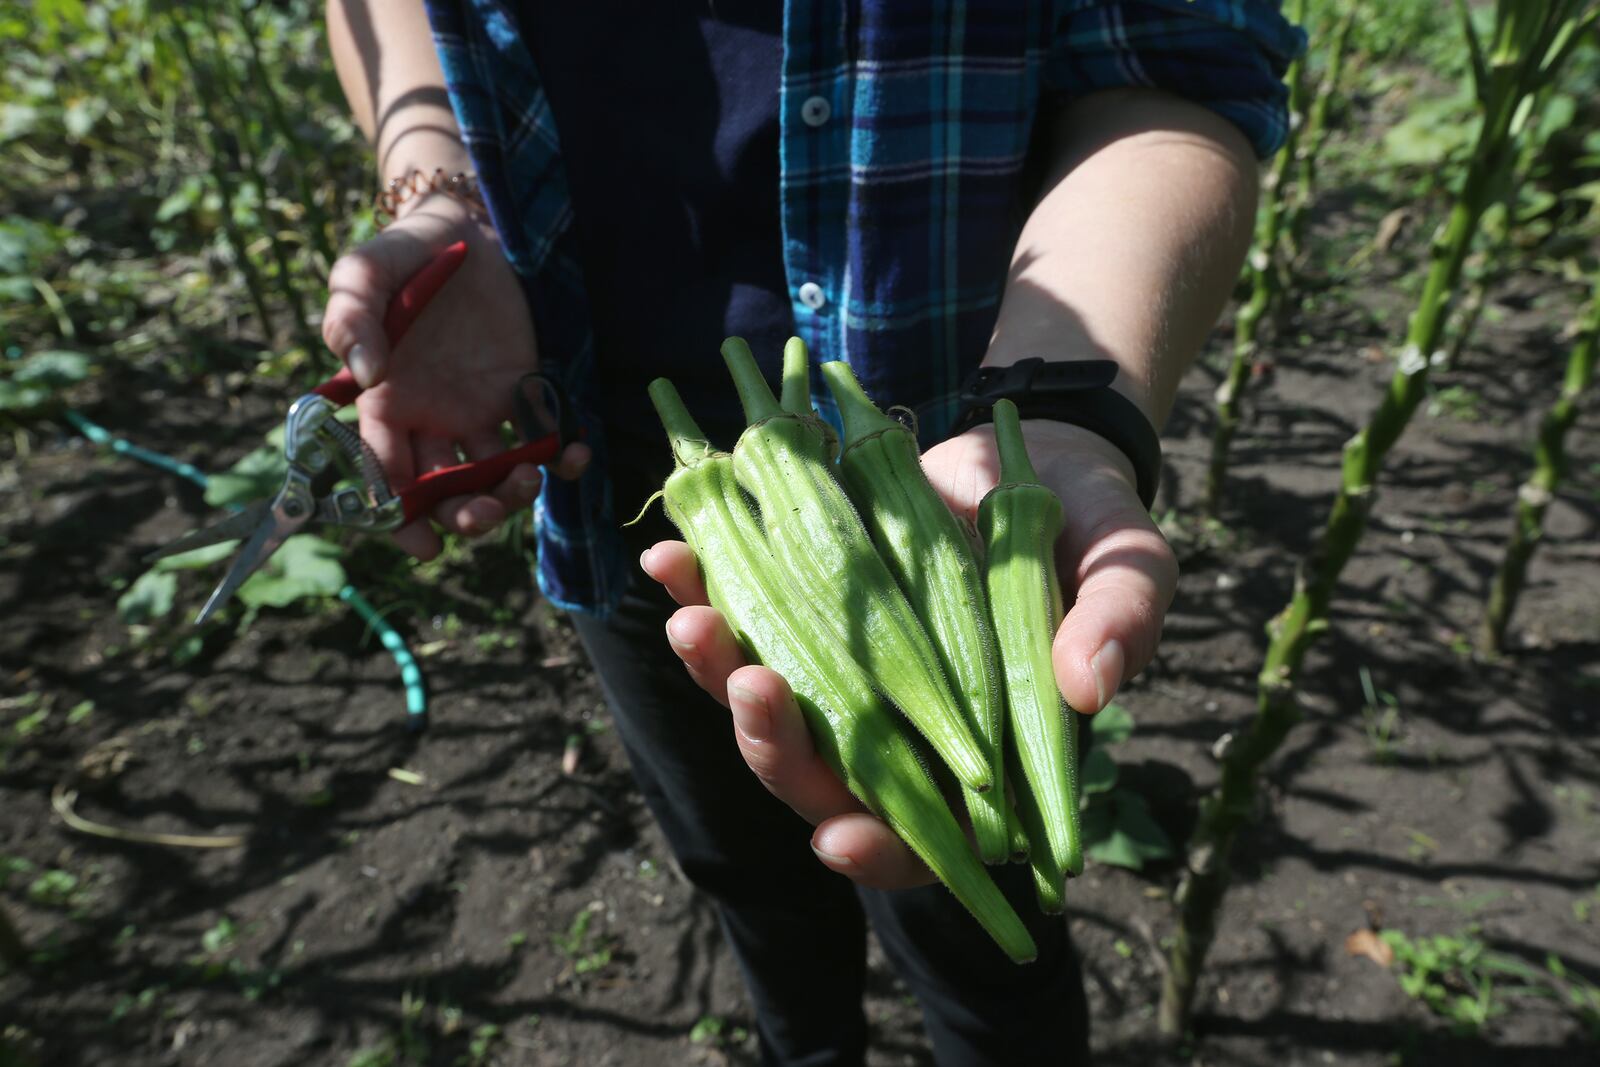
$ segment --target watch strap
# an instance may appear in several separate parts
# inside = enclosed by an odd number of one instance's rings
[[[1120,369],[1113,360],[1049,361],[1034,356],[1003,367],[978,367],[961,386],[960,405],[952,436],[992,420],[993,404],[1000,399],[1012,399],[1022,419],[1047,419],[1078,426],[1100,435],[1124,452],[1134,468],[1138,495],[1147,509],[1153,505],[1161,473],[1161,450],[1159,436],[1137,404],[1111,387]]]

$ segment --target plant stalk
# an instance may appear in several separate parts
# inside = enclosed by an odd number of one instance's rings
[[[223,228],[265,336],[270,339],[273,329],[273,322],[259,274],[248,250],[247,244],[234,216],[233,189],[208,108],[203,125],[209,169],[221,202]],[[198,95],[203,102],[208,98],[205,73],[197,62],[192,51],[187,31],[183,24],[181,10],[174,8],[168,12],[174,39],[186,65],[200,90]]]
[[[1343,73],[1345,56],[1355,18],[1361,5],[1353,0],[1334,28],[1329,44],[1325,71],[1307,115],[1304,131],[1299,137],[1295,194],[1288,208],[1289,221],[1285,226],[1284,261],[1292,266],[1301,260],[1304,236],[1316,187],[1318,160],[1328,137],[1328,121]]]
[[[1297,720],[1296,687],[1305,655],[1316,636],[1328,628],[1329,605],[1338,580],[1365,530],[1381,465],[1425,395],[1428,371],[1474,232],[1513,157],[1512,119],[1522,99],[1537,88],[1535,72],[1548,44],[1547,24],[1517,22],[1529,13],[1513,0],[1501,0],[1482,126],[1477,135],[1463,186],[1430,249],[1430,264],[1421,301],[1410,320],[1406,342],[1381,403],[1367,425],[1344,446],[1341,484],[1323,534],[1299,568],[1291,601],[1269,625],[1269,646],[1258,680],[1257,711],[1250,728],[1224,748],[1219,786],[1201,804],[1186,867],[1176,895],[1180,925],[1170,953],[1157,1024],[1165,1037],[1178,1038],[1187,1028],[1200,970],[1215,933],[1217,913],[1231,874],[1229,859],[1235,837],[1255,807],[1257,776]]]
[[[272,81],[261,53],[257,28],[248,8],[241,0],[233,0],[234,14],[241,27],[247,48],[252,74],[268,105],[268,115],[294,160],[293,177],[297,187],[311,240],[326,269],[337,257],[332,245],[328,220],[316,198],[308,176],[315,163],[307,155],[305,147],[291,126],[281,99]]]
[[[1260,328],[1278,310],[1288,286],[1287,263],[1282,256],[1280,237],[1291,191],[1287,187],[1297,150],[1299,122],[1293,117],[1301,115],[1304,102],[1304,56],[1294,59],[1287,74],[1291,97],[1289,131],[1263,184],[1263,199],[1258,209],[1255,244],[1246,266],[1252,295],[1236,316],[1232,354],[1226,374],[1215,395],[1216,413],[1202,508],[1204,515],[1215,517],[1220,509],[1231,445],[1240,419],[1240,403],[1254,367]],[[1306,0],[1296,0],[1288,15],[1295,22],[1304,21]]]
[[[1519,489],[1510,539],[1490,592],[1478,636],[1478,646],[1483,653],[1494,654],[1502,648],[1505,631],[1525,582],[1528,563],[1542,539],[1544,514],[1567,469],[1565,436],[1577,417],[1579,397],[1593,381],[1597,341],[1600,336],[1600,276],[1598,276],[1586,320],[1570,354],[1561,393],[1541,421],[1534,449],[1534,470]]]
[[[308,353],[314,354],[323,350],[318,337],[309,327],[306,306],[296,276],[291,254],[280,235],[290,228],[281,212],[274,206],[265,171],[265,159],[250,118],[241,118],[234,127],[238,139],[243,169],[254,177],[260,188],[261,212],[266,221],[264,230],[277,271],[278,288],[287,301],[298,340]],[[226,63],[222,61],[214,67],[209,79],[222,95],[226,105],[234,114],[245,116],[254,111],[253,101],[247,101]],[[199,10],[218,52],[222,52],[223,36],[208,5],[199,5]],[[210,98],[203,92],[201,98],[206,120],[214,131],[219,128]],[[249,38],[251,30],[247,25],[240,29]]]

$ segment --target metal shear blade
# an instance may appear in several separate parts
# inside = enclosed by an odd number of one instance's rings
[[[146,555],[146,562],[178,555],[225,541],[241,540],[250,536],[262,522],[268,512],[269,500],[256,501],[224,519],[205,527],[190,532]]]

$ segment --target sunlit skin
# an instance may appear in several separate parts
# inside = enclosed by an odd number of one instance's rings
[[[1153,90],[1112,90],[1063,105],[1051,118],[1053,171],[1021,234],[986,364],[1004,365],[1022,358],[1115,360],[1121,368],[1117,386],[1160,427],[1170,409],[1179,379],[1224,305],[1248,245],[1258,183],[1255,159],[1239,130],[1203,108]],[[378,238],[342,257],[333,272],[324,338],[370,388],[360,402],[362,430],[395,480],[496,449],[515,381],[538,362],[533,328],[515,278],[500,255],[470,255],[462,277],[438,295],[394,353],[382,342],[381,313],[407,274],[455,239],[492,253],[492,233],[460,202],[438,193],[410,202]],[[1052,644],[1057,681],[1071,706],[1097,711],[1152,658],[1178,578],[1175,558],[1137,497],[1130,463],[1115,447],[1091,432],[1058,423],[1029,421],[1023,428],[1037,473],[1066,503],[1066,527],[1056,557],[1069,610]],[[747,761],[770,790],[816,826],[812,841],[823,863],[867,886],[898,887],[926,883],[931,876],[883,823],[865,813],[816,755],[785,682],[770,670],[744,663],[721,617],[706,605],[703,586],[688,547],[676,541],[657,544],[640,559],[642,568],[684,606],[672,617],[667,634],[695,681],[730,710],[734,735]],[[417,171],[471,169],[442,93],[443,80],[419,2],[381,4],[382,20],[367,19],[357,0],[331,0],[328,31],[334,60],[357,121],[374,141],[385,180]],[[441,534],[482,535],[535,497],[539,472],[520,468],[492,494],[449,501],[396,536],[402,547],[424,559],[438,552]],[[991,433],[983,427],[927,450],[923,466],[952,507],[971,515],[997,472]],[[574,444],[550,472],[573,478],[588,461],[587,449]],[[363,39],[384,59],[364,65]]]

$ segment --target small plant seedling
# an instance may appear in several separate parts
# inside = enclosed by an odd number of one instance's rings
[[[1374,758],[1380,764],[1391,764],[1396,756],[1394,742],[1401,724],[1399,702],[1392,692],[1376,689],[1367,666],[1362,666],[1358,671],[1364,699],[1362,715],[1365,733],[1373,752]]]
[[[602,912],[605,906],[597,901],[578,912],[568,930],[563,934],[556,935],[552,940],[557,950],[568,959],[572,974],[579,977],[602,970],[611,963],[614,945],[608,935],[591,933],[591,927],[596,916]]]
[[[1479,1034],[1491,1020],[1506,1012],[1508,999],[1533,996],[1555,1000],[1587,1029],[1592,1040],[1600,1037],[1600,987],[1570,970],[1559,956],[1547,953],[1542,970],[1513,956],[1491,950],[1482,939],[1479,925],[1470,924],[1461,933],[1413,938],[1398,930],[1387,930],[1378,935],[1394,950],[1395,968],[1401,989],[1449,1023],[1456,1033],[1469,1036]]]
[[[1087,720],[1094,742],[1083,760],[1081,774],[1083,834],[1086,855],[1097,862],[1141,871],[1146,862],[1168,858],[1173,854],[1173,844],[1151,815],[1145,797],[1119,783],[1119,770],[1107,747],[1124,742],[1134,733],[1134,717],[1121,705],[1114,702]]]

